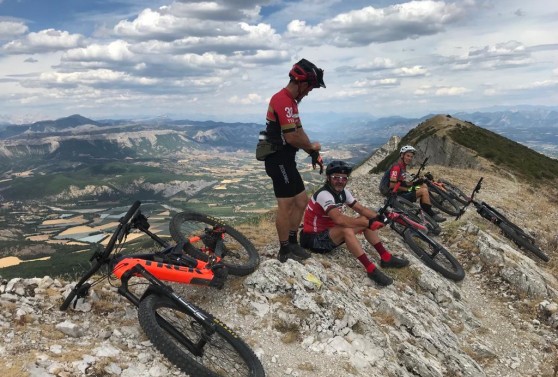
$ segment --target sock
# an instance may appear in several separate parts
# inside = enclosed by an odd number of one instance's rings
[[[291,243],[297,243],[297,234],[296,230],[290,230],[289,233],[289,237],[288,242]]]
[[[432,217],[435,216],[434,212],[432,210],[432,206],[428,204],[421,203],[420,205],[423,210],[430,216]]]
[[[365,268],[367,272],[368,273],[369,273],[373,272],[376,267],[368,258],[366,254],[364,252],[362,255],[357,258],[362,264]]]
[[[373,246],[379,254],[382,261],[387,262],[389,262],[391,259],[391,253],[390,253],[386,250],[381,242],[379,242],[374,245]]]

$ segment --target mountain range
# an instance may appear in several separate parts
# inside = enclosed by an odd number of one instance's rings
[[[54,120],[48,120],[27,124],[5,124],[0,126],[0,159],[36,157],[46,158],[81,157],[102,158],[149,157],[162,157],[175,154],[178,149],[202,150],[210,148],[232,151],[238,149],[253,150],[257,139],[258,132],[264,128],[264,124],[250,123],[228,123],[208,121],[174,120],[162,117],[138,120],[92,120],[77,114]],[[558,156],[558,111],[549,109],[528,109],[530,110],[465,113],[452,114],[457,118],[476,124],[553,157]],[[376,148],[384,143],[393,135],[403,136],[411,129],[434,115],[430,114],[420,118],[391,117],[375,119],[353,119],[342,122],[337,119],[317,125],[310,123],[304,127],[312,139],[318,140],[327,147],[334,148],[339,146],[356,144],[370,148]]]

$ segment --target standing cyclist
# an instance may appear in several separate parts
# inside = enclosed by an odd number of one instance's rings
[[[446,219],[433,211],[427,185],[423,182],[418,181],[412,182],[408,182],[407,177],[407,167],[412,161],[416,153],[416,150],[413,146],[407,145],[400,149],[400,159],[388,169],[385,173],[380,184],[380,190],[384,195],[388,195],[399,180],[401,184],[398,189],[397,195],[402,197],[407,200],[414,202],[418,199],[422,209],[437,222],[444,222]]]
[[[365,238],[376,250],[379,254],[381,259],[380,265],[384,268],[400,268],[406,266],[410,263],[406,259],[393,255],[385,249],[379,238],[377,229],[384,225],[384,217],[358,203],[346,186],[352,170],[351,166],[342,161],[332,161],[326,167],[326,183],[312,197],[305,211],[304,218],[304,227],[301,233],[300,241],[302,246],[318,253],[326,253],[345,243],[347,248],[365,267],[368,277],[380,285],[385,286],[392,284],[393,280],[379,269],[369,260],[355,234],[363,232]],[[343,214],[342,209],[346,205],[361,216],[351,217]]]
[[[310,254],[297,243],[297,232],[308,200],[304,184],[296,165],[295,156],[298,150],[302,149],[311,156],[313,168],[319,165],[321,174],[323,170],[323,163],[319,152],[321,148],[320,143],[310,141],[301,124],[298,109],[298,103],[315,88],[326,87],[323,78],[324,71],[306,59],[302,59],[293,66],[289,73],[290,80],[287,86],[272,96],[267,110],[266,123],[267,140],[272,143],[276,152],[265,158],[265,167],[267,175],[272,179],[274,192],[278,205],[276,220],[276,225],[280,246],[278,258],[282,263],[291,258],[300,261],[310,257]]]

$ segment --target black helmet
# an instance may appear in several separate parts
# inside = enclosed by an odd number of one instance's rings
[[[289,77],[293,80],[303,82],[308,82],[311,87],[315,88],[326,87],[323,79],[324,71],[306,59],[302,59],[293,66],[289,73]]]
[[[326,168],[326,175],[330,175],[336,173],[347,174],[347,176],[350,176],[353,167],[343,161],[338,160],[334,160],[329,163]]]

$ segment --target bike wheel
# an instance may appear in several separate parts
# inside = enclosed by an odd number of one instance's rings
[[[498,224],[504,235],[513,241],[518,246],[522,249],[529,251],[536,255],[539,258],[546,262],[549,262],[549,257],[536,245],[532,241],[522,230],[518,231],[512,227],[507,223],[501,222]]]
[[[425,213],[421,210],[420,206],[405,199],[398,196],[393,203],[393,207],[403,212],[412,220],[418,223],[425,225],[428,229],[428,233],[435,235],[439,235],[441,232],[441,228],[439,224],[431,217]]]
[[[464,193],[456,186],[446,180],[440,180],[441,183],[443,183],[449,195],[455,200],[464,205],[468,204],[469,197]]]
[[[437,187],[433,186],[428,186],[429,193],[432,205],[451,216],[457,216],[460,212],[460,206],[445,192]]]
[[[191,376],[202,377],[265,377],[262,364],[247,344],[238,337],[234,332],[219,321],[199,308],[193,308],[210,319],[215,330],[213,334],[208,333],[195,313],[191,313],[176,304],[169,297],[150,294],[141,301],[138,310],[138,316],[141,327],[154,346],[170,361]],[[195,345],[203,345],[200,352],[194,354],[192,350]]]
[[[404,239],[411,249],[423,263],[432,269],[438,272],[446,278],[456,281],[460,281],[464,279],[465,273],[461,265],[454,256],[450,254],[444,246],[420,232],[413,229],[409,229],[404,232]]]
[[[198,259],[207,261],[208,255],[204,251],[207,245],[204,244],[203,239],[195,242],[191,242],[192,237],[198,236],[199,237],[205,234],[205,229],[217,226],[224,228],[225,230],[223,242],[224,246],[224,256],[222,263],[227,267],[230,274],[238,276],[244,276],[253,272],[257,267],[259,263],[259,255],[255,247],[246,237],[233,227],[225,224],[222,221],[204,214],[192,211],[185,211],[175,214],[172,218],[170,224],[170,233],[173,239],[177,242],[183,242],[187,243],[186,252]]]

